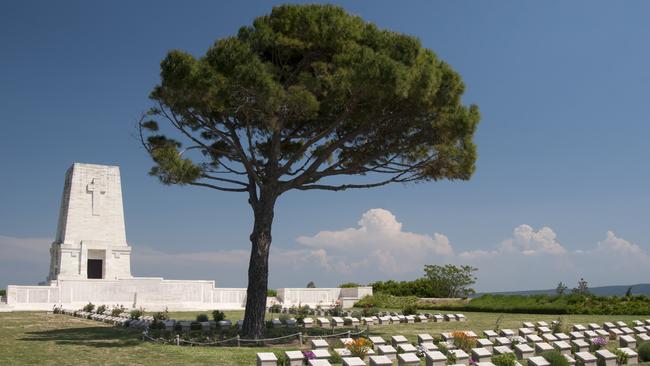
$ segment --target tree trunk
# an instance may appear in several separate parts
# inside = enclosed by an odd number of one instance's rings
[[[268,262],[270,246],[272,241],[271,232],[274,214],[274,206],[276,198],[263,195],[258,203],[253,206],[254,214],[254,227],[250,237],[252,246],[249,264],[247,295],[243,328],[243,332],[246,336],[254,338],[262,338],[265,327],[265,318],[268,280]]]

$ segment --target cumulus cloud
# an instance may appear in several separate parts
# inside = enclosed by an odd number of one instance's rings
[[[334,270],[348,273],[356,269],[372,266],[376,270],[385,274],[398,274],[416,271],[421,272],[423,265],[441,261],[439,257],[447,257],[453,255],[453,250],[448,238],[444,235],[437,233],[432,236],[404,231],[402,225],[390,211],[379,208],[367,210],[358,222],[358,227],[347,228],[336,231],[321,231],[312,236],[301,236],[296,239],[298,243],[310,248],[321,248],[322,262],[327,270]]]
[[[498,255],[513,254],[527,256],[534,256],[546,254],[553,255],[565,255],[567,251],[562,244],[558,242],[556,233],[550,227],[543,227],[536,231],[531,225],[522,224],[515,228],[512,237],[504,240],[498,248],[491,250],[473,250],[461,252],[459,258],[471,260],[486,258],[492,258]]]
[[[606,234],[606,238],[602,241],[598,242],[597,246],[596,251],[611,252],[623,254],[639,255],[647,257],[648,254],[639,246],[635,244],[631,243],[626,240],[622,238],[617,237],[613,231],[608,231]]]

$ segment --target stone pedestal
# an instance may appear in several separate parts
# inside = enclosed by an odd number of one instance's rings
[[[393,360],[388,358],[388,357],[381,355],[379,356],[372,356],[369,358],[370,362],[370,366],[392,366],[393,364]]]
[[[447,357],[442,353],[438,351],[430,351],[432,352],[427,352],[425,355],[426,366],[446,366],[447,361]]]
[[[270,352],[266,353],[257,353],[257,361],[256,365],[259,366],[277,366],[277,359],[274,353]]]

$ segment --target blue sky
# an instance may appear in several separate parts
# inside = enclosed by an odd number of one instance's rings
[[[339,3],[349,11],[381,27],[416,36],[461,74],[467,86],[465,102],[478,104],[483,118],[475,139],[480,155],[472,181],[406,185],[351,192],[291,192],[280,199],[276,212],[270,287],[303,286],[312,279],[320,286],[332,286],[347,280],[363,282],[392,278],[405,279],[420,276],[423,263],[471,263],[479,267],[478,290],[499,290],[553,287],[559,280],[573,285],[582,275],[595,285],[648,282],[648,224],[650,216],[649,120],[650,88],[649,3],[640,1],[613,2],[595,1],[411,1],[352,1]],[[165,187],[147,174],[151,162],[134,137],[136,118],[150,107],[147,95],[159,79],[159,63],[170,49],[182,49],[199,56],[217,39],[236,33],[239,27],[270,11],[273,1],[125,2],[79,2],[13,1],[0,5],[0,285],[36,283],[47,276],[48,249],[55,233],[64,172],[74,161],[120,165],[122,176],[128,241],[135,249],[133,272],[138,275],[216,280],[222,286],[244,286],[252,216],[244,196],[183,187]],[[352,233],[343,248],[328,232]]]

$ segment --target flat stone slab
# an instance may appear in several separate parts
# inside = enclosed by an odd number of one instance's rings
[[[422,342],[424,343],[420,343],[420,347],[424,348],[425,351],[436,351],[439,349],[437,345],[436,345],[432,342]]]
[[[433,337],[429,334],[418,334],[417,336],[418,344],[424,343],[427,342],[433,342]]]
[[[393,355],[397,353],[397,351],[393,346],[389,345],[380,345],[378,346],[377,347],[377,351],[379,355]]]
[[[549,344],[544,342],[540,342],[535,344],[535,349],[537,353],[540,353],[548,351],[551,351],[555,348]]]
[[[510,347],[506,346],[497,346],[493,348],[494,354],[498,355],[505,354],[513,353],[514,352]]]
[[[346,357],[342,358],[342,365],[345,366],[366,366],[365,362],[360,358],[356,357]]]
[[[311,348],[314,349],[325,349],[329,348],[329,345],[327,341],[323,339],[313,339],[309,342],[311,343]]]
[[[593,363],[597,361],[597,357],[592,354],[588,352],[579,352],[575,353],[575,358],[585,363]]]
[[[303,351],[285,351],[285,354],[289,360],[295,361],[298,360],[304,360],[304,354],[301,352]]]
[[[369,356],[370,366],[390,366],[394,365],[392,360],[385,356]]]
[[[447,358],[442,352],[438,351],[431,351],[425,353],[425,357],[429,360],[434,361],[445,361],[448,359]]]
[[[328,360],[324,359],[313,359],[308,361],[309,366],[331,366],[331,364]]]
[[[404,364],[416,364],[416,365],[420,363],[420,359],[417,357],[415,353],[405,353],[401,354],[398,354],[397,357],[399,365]]]
[[[540,356],[534,356],[536,357],[532,357],[527,360],[529,366],[550,366],[550,363],[544,358]]]
[[[328,349],[318,349],[310,351],[315,355],[316,359],[329,359],[331,356]]]
[[[600,349],[602,350],[598,350],[595,352],[597,358],[601,358],[607,360],[615,359],[616,357],[616,355],[610,351],[606,349]]]
[[[399,344],[398,347],[398,353],[400,350],[404,353],[415,353],[417,352],[417,348],[411,344],[407,343],[403,343],[405,344]]]

